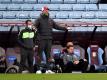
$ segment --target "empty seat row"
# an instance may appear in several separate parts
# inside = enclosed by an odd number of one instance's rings
[[[85,19],[107,19],[107,12],[98,11],[96,12],[91,11],[89,12],[83,12],[79,11],[81,12],[77,11],[79,12],[76,11],[74,12],[68,12],[70,13],[64,12],[59,12],[56,14],[56,18],[62,19],[66,18],[67,20],[67,18],[72,19],[82,19],[80,18]]]
[[[5,19],[22,19],[35,18],[39,17],[40,13],[41,12],[28,12],[30,13],[26,12],[3,12],[3,14],[1,14],[1,17]]]
[[[70,12],[64,11],[51,11],[50,13],[50,17],[54,19],[107,19],[107,12],[101,11],[94,12],[94,11],[85,12],[79,11]],[[34,12],[30,11],[25,12],[27,11],[19,11],[21,12],[13,11],[14,12],[11,11],[9,12],[0,12],[0,19],[27,19],[32,18],[33,19],[38,18],[41,12],[39,11],[32,11]]]
[[[77,11],[83,11],[88,10],[88,11],[103,10],[107,10],[107,7],[104,6],[107,6],[107,4],[100,4],[99,6],[99,10],[98,7],[96,4],[0,4],[0,11],[36,11],[41,10],[43,6],[48,6],[51,11],[74,11],[72,10]]]
[[[0,0],[0,3],[20,3],[18,4],[23,3],[37,3],[37,0]]]
[[[0,3],[43,3],[43,4],[47,3],[45,4],[49,3],[53,3],[57,4],[64,3],[97,3],[99,1],[97,0],[0,0]]]

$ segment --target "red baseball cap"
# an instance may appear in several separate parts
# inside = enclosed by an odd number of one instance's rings
[[[42,6],[42,11],[46,11],[50,9],[46,6],[44,6],[43,8]]]

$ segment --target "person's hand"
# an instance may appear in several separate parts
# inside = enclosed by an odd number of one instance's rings
[[[82,60],[86,61],[88,60],[84,59]]]
[[[67,27],[68,30],[72,30],[72,27]]]
[[[35,49],[37,48],[33,47],[33,51],[35,51]]]
[[[74,64],[78,64],[80,62],[78,61],[74,61]]]

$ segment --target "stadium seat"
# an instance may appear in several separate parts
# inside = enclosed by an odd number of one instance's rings
[[[36,1],[38,0],[24,0],[24,3],[33,3],[33,4],[38,2]]]
[[[90,0],[90,3],[97,3],[99,1],[97,0]]]
[[[55,19],[56,17],[56,15],[57,11],[51,11],[50,13],[49,11],[50,17],[50,18]]]
[[[12,1],[10,0],[0,0],[0,3],[10,3]]]
[[[10,28],[9,27],[7,28],[4,26],[0,26],[0,31],[9,31]],[[8,28],[9,28],[9,29],[8,30]]]
[[[63,0],[51,0],[51,3],[60,4],[58,3],[63,3]]]
[[[51,51],[52,54],[55,59],[58,58],[60,58],[60,54],[63,49],[64,48],[60,45],[53,45]]]
[[[99,4],[99,10],[103,11],[107,11],[107,4]]]
[[[89,0],[77,0],[77,3],[89,3]]]
[[[12,3],[24,3],[24,1],[22,0],[12,0]]]
[[[16,18],[16,14],[13,12],[3,12],[3,18],[6,19],[15,19]]]
[[[33,8],[35,12],[36,11],[41,11],[43,6],[45,5],[43,4],[35,4]]]
[[[100,31],[99,32],[103,31],[101,27],[98,27],[96,31]]]
[[[59,19],[68,19],[68,13],[63,11],[64,12],[59,12],[56,14],[56,18]]]
[[[99,47],[97,46],[99,45],[89,45],[91,46],[87,48],[88,57],[89,61],[88,59],[89,63],[89,64],[102,65],[103,63],[102,54],[105,52]]]
[[[102,31],[107,31],[107,27],[102,27],[102,29],[101,27]],[[101,20],[102,20],[102,19],[101,18]]]
[[[19,4],[9,4],[7,8],[7,10],[12,11],[17,11],[21,10],[21,5]]]
[[[42,4],[40,3],[46,4],[50,3],[50,0],[38,0],[38,3]]]
[[[0,4],[0,11],[6,11],[7,9],[7,4]]]
[[[69,19],[81,19],[82,17],[82,12],[70,12],[69,15]]]
[[[76,11],[85,11],[85,4],[73,4],[73,10]]]
[[[13,65],[15,59],[17,59],[18,62],[20,62],[20,53],[17,53],[15,49],[16,48],[7,48],[6,53],[6,58],[7,56],[6,60],[7,58],[6,62],[7,60],[7,66],[9,66]]]
[[[0,13],[0,19],[4,18],[3,17],[2,13]]]
[[[101,11],[97,12],[96,13],[96,18],[101,19],[107,19],[107,12]]]
[[[94,13],[96,12],[83,12],[82,14],[82,18],[89,19],[95,19],[95,14]]]
[[[17,12],[16,18],[17,17],[19,19],[29,19],[30,17],[28,12]]]
[[[46,5],[48,6],[50,11],[59,11],[60,9],[60,5],[58,4],[49,4],[51,5]]]
[[[30,17],[31,19],[35,19],[39,17],[41,12],[39,11],[33,11],[35,12],[30,12]]]
[[[74,45],[74,52],[75,54],[80,56],[80,59],[85,59],[85,51],[83,47],[82,49],[82,47],[78,45]]]
[[[89,63],[90,64],[95,66],[95,70],[99,71],[101,71],[99,72],[104,71],[102,72],[107,71],[107,66],[105,65],[103,65],[103,60],[102,56],[104,52],[102,48],[101,48],[97,45],[95,44],[93,44],[89,46],[87,50],[88,55],[88,59]]]
[[[22,4],[21,6],[21,10],[26,11],[32,11],[33,9],[33,4]]]
[[[72,5],[70,4],[61,4],[60,7],[60,11],[71,11],[72,9]]]
[[[77,27],[77,25],[73,30],[73,31],[77,31],[81,32],[88,31],[88,29],[85,25],[84,27],[82,26]],[[81,20],[83,21],[82,18]],[[76,19],[77,19],[77,18],[76,17]]]
[[[95,4],[86,4],[86,10],[89,11],[97,11],[98,9],[97,5]]]
[[[64,4],[69,3],[67,4],[72,3],[76,3],[76,0],[64,0]]]

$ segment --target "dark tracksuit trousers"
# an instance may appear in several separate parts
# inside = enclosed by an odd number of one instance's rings
[[[40,41],[39,39],[39,44],[38,53],[40,54],[38,54],[40,58],[41,60],[42,58],[41,62],[43,59],[42,55],[43,56],[42,54],[44,50],[46,57],[46,61],[48,64],[48,61],[51,57],[51,49],[52,43],[52,39],[41,39]]]
[[[33,55],[34,55],[34,51],[32,50],[21,48],[21,60],[20,63],[21,63],[21,67],[22,68],[21,71],[25,70],[26,67],[30,72],[33,72]],[[28,64],[28,66],[25,65]],[[29,62],[27,63],[27,62]],[[27,61],[28,60],[28,61]]]
[[[79,60],[81,61],[77,64],[75,64],[72,62],[71,61],[66,64],[65,67],[66,65],[65,72],[68,73],[69,73],[73,71],[74,70],[81,70],[82,72],[86,72],[86,70],[88,66],[88,62],[83,60]]]

